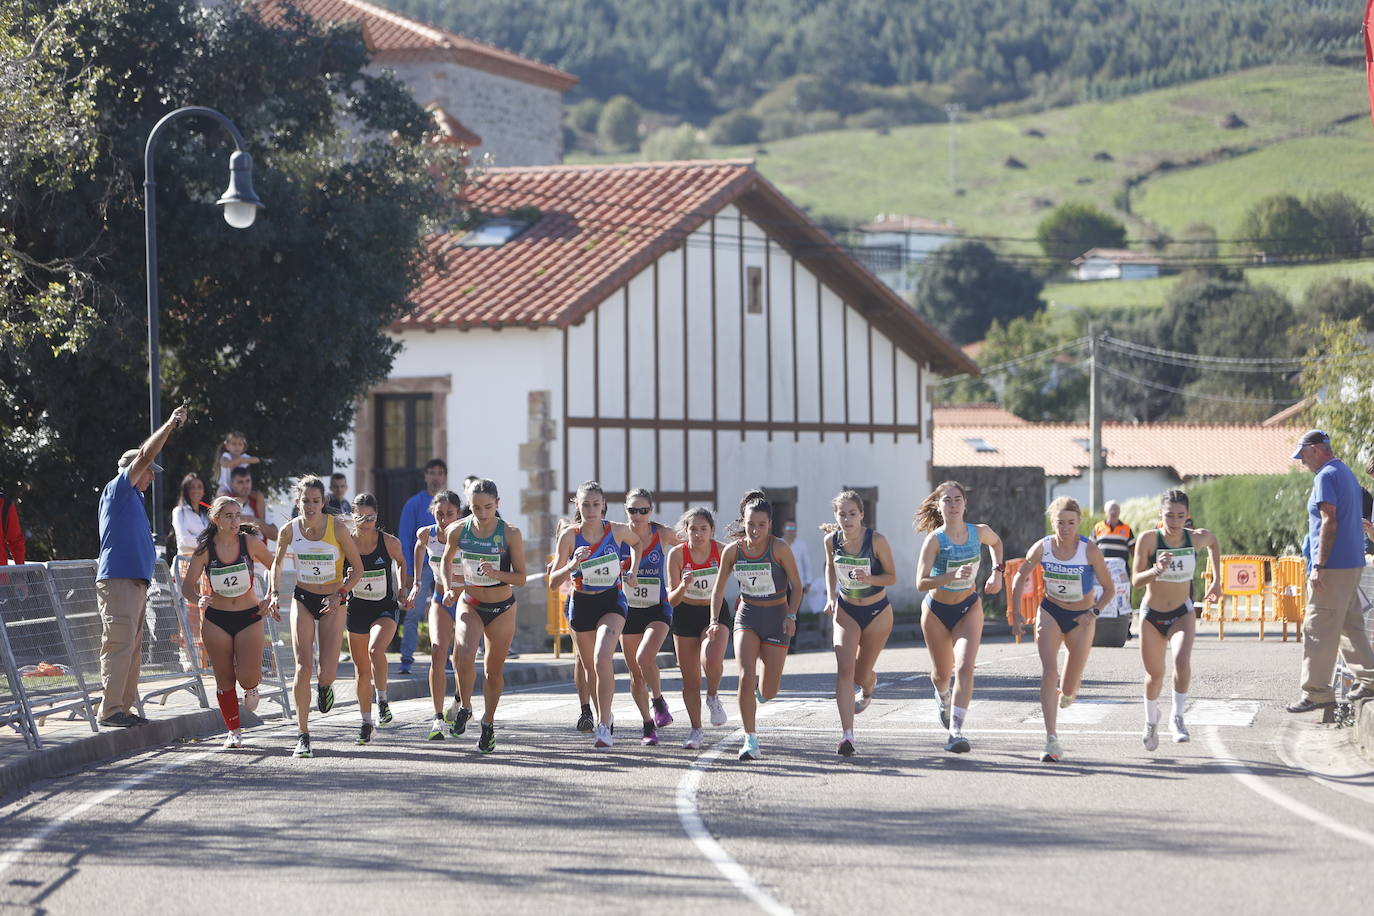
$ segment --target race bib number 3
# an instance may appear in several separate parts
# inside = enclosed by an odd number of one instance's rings
[[[250,590],[252,583],[245,562],[231,566],[221,567],[213,571],[210,576],[211,588],[217,594],[226,598],[236,598],[245,594]]]
[[[597,589],[609,588],[615,584],[619,577],[620,569],[620,561],[618,556],[612,555],[603,555],[596,557],[590,558],[582,562],[579,567],[585,587]]]
[[[388,570],[384,569],[364,571],[358,583],[354,588],[352,594],[354,599],[369,601],[380,601],[385,599],[388,590],[387,585]]]
[[[1080,602],[1084,599],[1081,574],[1074,572],[1058,572],[1045,570],[1044,575],[1045,592],[1048,598],[1060,604],[1070,604]]]
[[[335,568],[336,564],[336,557],[331,553],[320,553],[316,554],[296,554],[297,576],[298,582],[315,585],[328,584],[336,580]]]
[[[467,585],[486,587],[503,584],[498,580],[492,577],[478,572],[479,565],[486,563],[493,569],[499,568],[500,560],[499,555],[478,553],[464,551],[461,558],[463,574]]]
[[[960,571],[961,575],[951,582],[941,587],[942,590],[955,591],[965,591],[974,587],[980,563],[978,557],[972,557],[959,561],[951,561],[946,568],[946,573]]]
[[[741,592],[745,597],[758,598],[770,597],[774,595],[774,585],[772,573],[772,563],[737,563],[734,569],[734,574],[740,586]]]
[[[627,589],[627,598],[629,606],[639,608],[649,608],[657,606],[661,603],[661,579],[641,576],[636,579],[636,585],[632,588]]]

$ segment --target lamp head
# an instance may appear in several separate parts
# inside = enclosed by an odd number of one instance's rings
[[[235,151],[230,157],[230,175],[228,187],[217,203],[223,207],[225,220],[232,227],[242,229],[250,227],[254,222],[257,210],[264,206],[255,193],[252,184],[252,162],[250,154],[243,151]]]

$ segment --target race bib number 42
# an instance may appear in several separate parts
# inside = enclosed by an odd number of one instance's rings
[[[226,598],[234,598],[242,596],[250,590],[252,583],[245,563],[241,563],[231,566],[220,567],[211,572],[210,576],[211,588],[217,594]]]

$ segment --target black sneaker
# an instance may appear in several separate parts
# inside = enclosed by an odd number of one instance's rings
[[[108,716],[99,720],[99,725],[105,727],[117,727],[122,728],[135,726],[141,724],[133,715],[125,711],[118,711]]]
[[[840,756],[849,757],[854,755],[856,751],[853,741],[847,738],[843,738],[837,746],[837,752]]]
[[[366,745],[370,743],[374,733],[374,725],[370,722],[365,722],[361,724],[357,742],[358,745]]]
[[[494,723],[481,722],[481,734],[477,746],[478,750],[484,754],[491,753],[496,747],[494,728]]]
[[[303,733],[299,735],[297,744],[293,752],[293,756],[297,758],[309,758],[313,757],[311,746],[311,740],[309,734]]]
[[[589,733],[594,730],[594,722],[592,713],[590,708],[584,708],[576,722],[576,729],[580,732]]]
[[[333,707],[335,703],[335,694],[332,685],[317,685],[317,707],[320,713],[328,713]]]
[[[449,732],[454,736],[460,736],[466,731],[467,725],[472,715],[472,710],[466,707],[459,707]]]
[[[394,718],[388,701],[378,701],[378,715],[380,724],[390,724]]]

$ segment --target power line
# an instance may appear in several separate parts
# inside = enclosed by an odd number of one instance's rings
[[[1329,361],[1331,356],[1275,358],[1255,358],[1210,356],[1163,349],[1113,337],[1105,334],[1099,340],[1120,352],[1131,352],[1146,357],[1157,357],[1162,361],[1169,359],[1187,362],[1229,367],[1272,367],[1261,371],[1292,371],[1311,364]]]
[[[1033,360],[1043,357],[1082,347],[1088,342],[1088,338],[1081,337],[1064,343],[989,366],[981,369],[979,377],[986,378],[993,375],[1003,374],[1006,370]],[[968,374],[944,378],[934,384],[938,386],[950,384],[975,377]]]
[[[1291,406],[1302,399],[1286,400],[1221,396],[1192,391],[1151,381],[1113,368],[1099,362],[1098,369],[1121,380],[1153,389],[1181,395],[1185,397],[1232,404],[1254,404],[1272,406]]]

